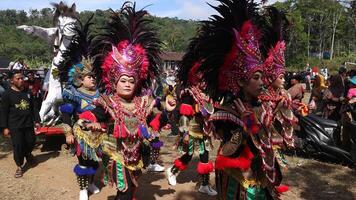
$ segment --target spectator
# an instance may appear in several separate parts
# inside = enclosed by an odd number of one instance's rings
[[[10,62],[8,68],[10,70],[12,70],[15,63],[16,62]]]
[[[0,74],[0,119],[2,116],[3,111],[2,108],[2,97],[5,92],[5,89],[3,85],[3,76],[4,75]],[[3,126],[5,125],[0,124],[0,130],[1,132],[1,128],[5,127]]]
[[[323,99],[324,93],[327,88],[327,87],[325,84],[325,80],[324,76],[320,75],[317,75],[315,78],[312,91],[311,90],[311,94],[309,102],[309,108],[312,110],[314,110],[314,113],[318,114],[322,114],[323,108]]]
[[[311,88],[311,78],[310,73],[307,73],[305,77],[306,89],[306,91],[310,92]]]
[[[41,90],[42,86],[41,81],[38,76],[36,79],[35,76],[31,71],[27,76],[27,80],[25,82],[25,89],[29,90],[30,93],[33,97],[34,102],[36,105],[36,107],[40,109],[41,104],[42,100]]]
[[[40,118],[38,114],[38,110],[33,104],[32,97],[29,92],[24,89],[24,81],[23,74],[19,71],[15,71],[10,74],[11,87],[4,94],[2,100],[3,115],[0,120],[1,124],[4,128],[3,132],[5,136],[11,136],[12,143],[13,147],[13,153],[15,162],[17,166],[17,169],[15,173],[15,178],[22,177],[23,173],[22,169],[24,162],[24,157],[29,164],[30,164],[34,161],[34,157],[31,153],[35,143],[34,122],[36,122],[35,127],[38,128],[40,127]]]
[[[24,63],[23,59],[19,58],[21,59],[17,59],[19,60],[15,62],[11,69],[12,70],[21,70],[28,69],[28,66]]]
[[[330,85],[326,91],[325,91],[323,99],[325,101],[326,105],[323,112],[323,117],[327,119],[331,119],[337,121],[341,119],[340,111],[342,104],[342,103],[345,99],[344,95],[345,93],[345,87],[343,75],[344,71],[342,68],[341,70],[337,76],[332,76],[329,81],[330,81]],[[345,69],[345,79],[346,77],[346,67]]]
[[[302,101],[302,100],[304,96],[304,89],[301,83],[302,77],[299,75],[294,75],[291,79],[291,83],[292,87],[288,89],[288,91],[290,94],[293,101],[303,102]]]
[[[1,98],[4,92],[5,92],[5,88],[3,84],[3,77],[4,79],[3,74],[0,74],[0,105],[1,103]]]

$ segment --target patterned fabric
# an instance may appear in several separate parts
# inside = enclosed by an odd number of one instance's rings
[[[148,88],[151,80],[154,76],[158,75],[158,67],[161,61],[159,55],[161,47],[161,43],[155,30],[151,25],[151,20],[145,17],[148,14],[146,10],[136,10],[136,3],[125,2],[119,11],[115,11],[111,10],[111,14],[110,19],[103,31],[98,37],[98,47],[102,53],[101,58],[104,62],[100,65],[102,69],[101,77],[97,77],[103,81],[107,93],[111,94],[115,92],[116,84],[120,77],[123,75],[134,77],[136,82],[139,87]]]
[[[75,112],[77,113],[81,113],[85,111],[92,110],[95,108],[93,101],[99,97],[99,91],[97,90],[93,92],[90,92],[85,90],[81,88],[78,88],[78,89],[73,86],[72,86],[67,89],[64,89],[63,94],[63,99],[72,103],[75,104]]]

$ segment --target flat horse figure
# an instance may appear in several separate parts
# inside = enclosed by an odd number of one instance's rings
[[[72,38],[74,37],[76,33],[75,28],[77,24],[78,20],[76,14],[76,5],[74,4],[70,7],[69,7],[61,1],[59,4],[53,3],[51,4],[55,7],[54,18],[53,20],[55,27],[51,28],[45,28],[37,26],[29,26],[25,25],[19,26],[16,28],[23,30],[27,33],[37,36],[45,40],[49,43],[54,44],[54,49],[55,57],[53,58],[51,66],[48,74],[48,92],[46,97],[42,104],[40,112],[39,112],[42,122],[50,121],[51,123],[56,117],[56,109],[59,108],[55,105],[62,100],[62,87],[59,78],[59,71],[58,69],[59,65],[63,60],[63,54],[72,42]]]

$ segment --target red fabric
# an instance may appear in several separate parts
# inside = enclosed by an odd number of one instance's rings
[[[65,132],[64,131],[62,128],[50,127],[42,127],[38,129],[36,129],[35,134],[36,135],[42,134],[42,133],[46,135],[61,135]]]
[[[218,78],[218,86],[220,90],[229,90],[231,89],[229,81],[230,81],[229,75],[233,69],[231,69],[235,66],[232,63],[238,58],[236,58],[238,54],[237,53],[237,46],[235,45],[234,44],[231,48],[230,52],[225,57],[223,66],[219,69]]]
[[[97,122],[97,118],[96,117],[93,113],[89,111],[86,111],[84,112],[79,115],[79,119],[83,119],[93,122]]]
[[[195,113],[193,108],[192,105],[186,104],[181,104],[180,109],[180,114],[182,115],[189,116],[193,116],[194,114]]]
[[[196,85],[200,80],[198,74],[199,67],[201,66],[201,62],[199,61],[200,62],[195,62],[193,66],[189,71],[188,76],[188,83],[194,85]]]
[[[289,189],[290,188],[286,185],[281,184],[281,185],[276,187],[277,192],[279,193],[283,193],[288,191]]]
[[[254,156],[250,150],[248,146],[246,146],[239,157],[235,158],[234,158],[223,156],[219,154],[218,155],[215,162],[215,167],[216,169],[233,168],[239,168],[243,170],[247,170],[250,166],[253,158]]]
[[[177,158],[174,162],[174,166],[180,170],[178,171],[182,171],[186,169],[187,167],[188,166],[183,163],[178,159]]]
[[[255,124],[253,126],[252,124],[251,130],[252,134],[257,134],[260,129],[259,125]]]
[[[76,155],[79,156],[81,155],[81,149],[79,144],[77,142],[76,145]]]
[[[120,123],[122,124],[115,124],[113,133],[113,137],[118,138],[125,138],[127,137],[127,133],[126,128],[124,124],[125,123]]]
[[[160,119],[161,115],[160,113],[155,116],[155,117],[149,124],[153,129],[154,131],[158,131],[160,126]]]
[[[199,162],[197,166],[197,172],[200,174],[208,174],[214,170],[214,167],[212,162],[210,161],[207,163],[205,163]]]

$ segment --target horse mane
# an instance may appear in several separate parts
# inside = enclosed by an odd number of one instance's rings
[[[51,4],[55,9],[53,20],[53,23],[56,27],[59,16],[64,16],[74,18],[78,18],[78,16],[76,10],[76,5],[74,2],[71,7],[68,7],[65,3],[61,1],[60,3],[51,3]]]

